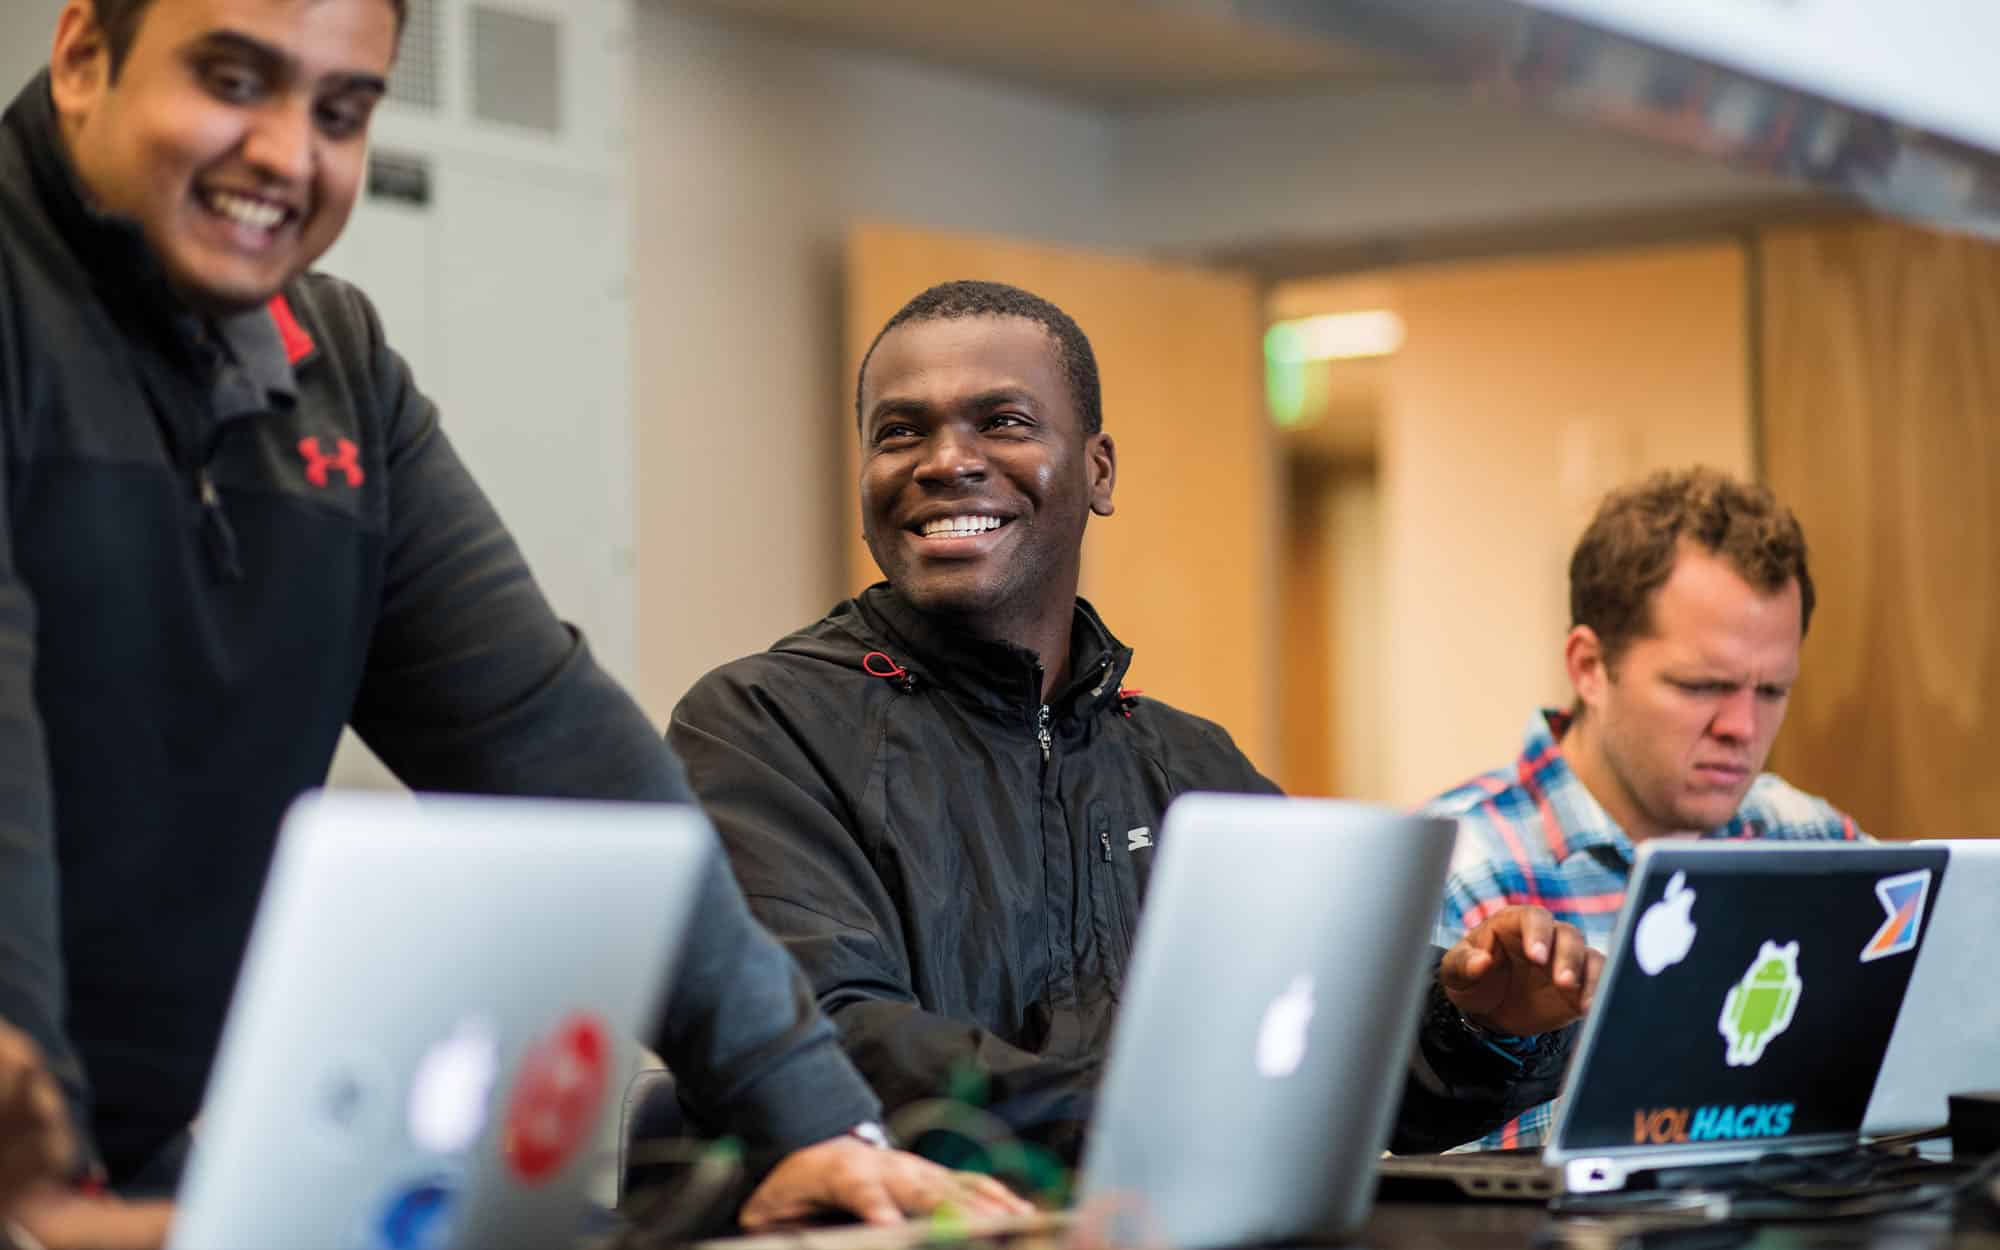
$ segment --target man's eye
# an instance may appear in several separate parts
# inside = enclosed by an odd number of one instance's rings
[[[322,105],[317,111],[319,125],[322,131],[333,138],[345,138],[353,136],[365,128],[372,111],[371,105],[351,102],[336,102]]]
[[[262,92],[263,79],[253,71],[239,65],[215,64],[203,70],[203,81],[209,92],[217,98],[229,103],[246,103],[255,99]]]
[[[913,428],[906,425],[886,425],[877,430],[874,441],[878,444],[915,437],[916,433]]]

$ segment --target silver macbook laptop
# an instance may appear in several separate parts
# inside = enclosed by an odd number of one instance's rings
[[[1938,847],[1672,842],[1641,846],[1596,999],[1577,1043],[1547,1145],[1539,1156],[1450,1155],[1392,1160],[1383,1166],[1385,1185],[1440,1179],[1482,1198],[1604,1192],[1689,1169],[1747,1161],[1770,1153],[1809,1154],[1853,1147],[1934,910],[1947,853]]]
[[[652,1023],[715,838],[694,808],[516,800],[327,794],[302,798],[287,816],[235,991],[178,1202],[170,1243],[174,1249],[493,1250],[561,1245],[578,1228],[600,1120],[618,1100],[620,1057]]]
[[[1994,950],[2000,946],[2000,840],[1970,839],[1917,844],[1944,848],[1949,859],[1934,887],[1936,898],[1925,940],[1864,1120],[1864,1133],[1885,1134],[1933,1128],[1947,1123],[1947,1095],[2000,1088],[2000,995],[1978,990],[1989,979]]]
[[[1079,1219],[1102,1221],[1107,1243],[1205,1247],[1336,1237],[1358,1228],[1368,1215],[1376,1161],[1389,1137],[1428,979],[1428,934],[1451,856],[1456,824],[1351,803],[1268,797],[1189,795],[1174,802],[1165,818],[1149,892],[1081,1171]]]

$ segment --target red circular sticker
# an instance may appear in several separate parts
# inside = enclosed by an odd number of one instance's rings
[[[526,1183],[539,1183],[556,1175],[589,1142],[608,1083],[609,1047],[604,1028],[594,1016],[578,1012],[561,1022],[552,1034],[528,1049],[509,1100],[501,1150],[512,1171]]]

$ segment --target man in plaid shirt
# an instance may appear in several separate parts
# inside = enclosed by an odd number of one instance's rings
[[[1460,821],[1460,836],[1435,939],[1446,946],[1510,903],[1537,905],[1580,929],[1596,950],[1608,948],[1639,840],[1670,836],[1734,839],[1853,840],[1861,837],[1851,817],[1762,770],[1785,711],[1814,602],[1803,536],[1795,517],[1766,490],[1699,468],[1661,474],[1607,496],[1576,547],[1570,565],[1571,627],[1563,651],[1575,698],[1569,710],[1541,709],[1529,718],[1524,749],[1511,765],[1480,775],[1433,800],[1424,811]],[[1488,1149],[1539,1145],[1550,1127],[1552,1103],[1531,1109],[1478,1144]]]

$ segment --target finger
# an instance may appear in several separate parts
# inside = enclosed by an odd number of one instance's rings
[[[978,1214],[995,1215],[1026,1214],[1035,1210],[1033,1204],[1022,1198],[1006,1185],[993,1177],[961,1172],[958,1177],[961,1193],[959,1200],[970,1210]]]
[[[958,1173],[919,1157],[904,1154],[885,1157],[886,1181],[890,1193],[900,1210],[908,1214],[925,1214],[947,1206],[969,1209],[973,1196],[970,1174]]]
[[[1585,958],[1589,948],[1580,931],[1574,926],[1566,924],[1554,925],[1554,947],[1549,963],[1551,981],[1557,988],[1568,991],[1573,1000],[1579,998],[1583,987]]]
[[[9,1122],[17,1115],[22,1093],[37,1067],[26,1048],[26,1039],[9,1032],[0,1032],[0,1122]]]
[[[1586,1012],[1594,1001],[1596,992],[1606,961],[1602,953],[1592,949],[1586,955],[1583,993],[1580,997],[1580,1006]]]
[[[173,1213],[173,1204],[163,1201],[125,1202],[112,1198],[89,1198],[62,1191],[40,1191],[21,1202],[17,1214],[19,1224],[50,1250],[81,1250],[157,1250],[166,1240]]]
[[[904,1222],[905,1206],[895,1198],[879,1173],[863,1174],[843,1174],[836,1184],[834,1196],[836,1205],[872,1225],[895,1225]]]
[[[1463,938],[1448,951],[1439,966],[1439,978],[1448,990],[1469,990],[1492,971],[1497,961],[1490,950],[1474,941],[1475,936],[1483,934],[1486,942],[1491,942],[1491,935],[1484,926]]]
[[[1545,965],[1550,958],[1556,926],[1555,918],[1544,908],[1531,906],[1511,910],[1518,911],[1518,929],[1520,949],[1529,962],[1538,965]]]
[[[30,1111],[50,1151],[52,1165],[59,1171],[67,1171],[73,1159],[74,1143],[66,1106],[60,1090],[54,1080],[42,1075],[35,1083],[29,1098]]]

